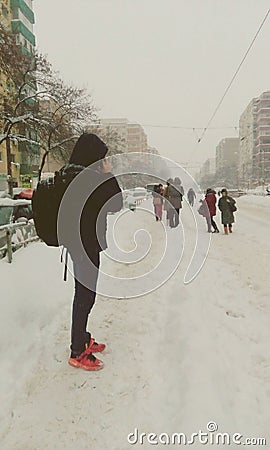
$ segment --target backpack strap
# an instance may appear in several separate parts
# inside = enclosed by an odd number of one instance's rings
[[[65,261],[64,275],[63,277],[64,281],[67,281],[67,273],[68,257],[68,251],[66,248]]]
[[[68,257],[68,250],[63,247],[61,252],[61,256],[60,260],[62,264],[64,261],[65,266],[64,269],[63,280],[66,281],[67,281],[67,273]],[[65,262],[64,259],[64,252],[66,249],[65,258]]]

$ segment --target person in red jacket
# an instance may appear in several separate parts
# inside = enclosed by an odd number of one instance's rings
[[[206,192],[205,200],[208,206],[209,211],[209,215],[206,217],[208,229],[208,232],[211,232],[211,227],[212,225],[214,229],[213,233],[219,233],[219,230],[216,223],[214,219],[214,217],[216,214],[216,193],[213,189],[209,188],[208,188]]]

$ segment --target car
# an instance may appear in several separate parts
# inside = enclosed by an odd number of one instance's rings
[[[130,194],[136,199],[145,199],[147,195],[148,194],[143,193],[145,192],[138,191],[134,191]]]
[[[132,195],[132,191],[127,189],[123,189],[125,190],[122,190],[123,199],[126,199],[127,197]]]
[[[0,227],[6,225],[22,221],[24,218],[26,222],[33,218],[32,211],[31,201],[27,200],[15,200],[8,198],[0,198]],[[0,257],[5,255],[6,235],[6,229],[0,229]],[[13,229],[12,232],[12,241],[14,244],[19,240],[21,240],[21,230],[17,230]],[[32,234],[33,228],[32,226],[28,227],[26,225],[25,230],[26,234]]]
[[[29,188],[21,187],[17,187],[19,188],[13,188],[13,199],[22,199],[29,200],[32,198],[33,194],[33,189]],[[11,197],[8,192],[8,190],[7,190],[1,195],[0,193],[0,197],[11,198]]]
[[[133,195],[129,195],[125,198],[124,202],[124,206],[127,208],[128,208],[133,211],[136,209],[137,204],[135,198],[134,199]]]
[[[152,193],[154,191],[154,187],[158,185],[158,183],[150,183],[146,185],[145,188],[148,193]]]
[[[144,188],[135,188],[131,190],[130,191],[131,195],[136,199],[142,199],[142,200],[147,198],[148,194],[147,190]]]
[[[20,187],[15,187],[17,188],[13,188],[13,198],[17,198],[20,193],[26,188]],[[11,198],[11,197],[8,190],[6,189],[4,193],[3,197],[10,198]]]

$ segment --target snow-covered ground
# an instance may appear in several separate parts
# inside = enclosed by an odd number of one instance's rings
[[[17,252],[11,265],[4,260],[0,261],[1,314],[0,319],[1,339],[0,343],[1,361],[0,383],[1,405],[1,450],[43,450],[47,449],[126,450],[133,447],[126,438],[136,427],[140,433],[197,433],[201,428],[204,432],[209,421],[216,421],[221,432],[240,433],[246,438],[265,437],[270,445],[269,427],[270,415],[270,357],[269,353],[270,331],[269,265],[270,245],[269,234],[270,212],[270,198],[247,196],[237,199],[236,225],[233,235],[213,235],[210,250],[205,264],[198,277],[190,284],[184,285],[183,280],[193,248],[194,236],[190,212],[186,204],[182,216],[186,237],[186,243],[183,261],[171,279],[158,290],[142,297],[130,300],[109,299],[99,296],[90,320],[91,330],[96,339],[108,343],[108,348],[102,357],[105,364],[104,370],[94,373],[77,370],[68,366],[71,302],[73,291],[72,278],[66,284],[62,280],[62,267],[59,263],[59,251],[38,243]],[[132,229],[135,220],[148,228],[153,237],[153,246],[162,236],[162,225],[149,219],[149,214],[128,212],[126,219]],[[144,445],[134,444],[135,448],[165,448],[162,444],[152,446],[145,440]],[[113,271],[117,268],[113,262],[103,261]],[[203,444],[193,444],[193,448],[204,448]],[[151,258],[141,263],[147,265],[151,265]]]
[[[247,192],[250,195],[259,195],[263,196],[267,195],[267,190],[269,190],[270,189],[270,185],[260,185],[255,188],[251,189],[248,189]]]

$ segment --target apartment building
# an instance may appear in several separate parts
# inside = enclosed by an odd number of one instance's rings
[[[254,150],[256,142],[256,125],[257,107],[258,99],[254,97],[250,102],[240,117],[239,126],[239,159],[238,163],[239,181],[240,185],[249,186],[254,176]]]
[[[253,176],[258,183],[262,184],[270,181],[270,91],[266,91],[257,99],[256,108],[256,136],[254,149],[253,164]]]
[[[262,93],[259,97],[252,99],[251,101],[240,117],[239,128],[240,141],[239,154],[239,175],[240,183],[248,187],[253,185],[265,183],[270,181],[270,90]]]
[[[214,157],[212,158],[208,158],[204,163],[201,169],[200,174],[201,178],[207,177],[207,176],[211,175],[211,176],[215,175],[216,171],[216,158]]]
[[[12,32],[16,35],[16,39],[17,43],[21,45],[23,53],[27,55],[30,55],[34,53],[36,42],[33,30],[35,19],[33,9],[33,0],[10,0],[11,13],[12,17],[11,22]]]
[[[124,118],[113,118],[111,119],[101,119],[100,122],[100,128],[104,129],[109,128],[110,128],[115,131],[118,135],[123,141],[125,144],[127,141],[127,130],[128,120]]]
[[[134,152],[145,153],[147,150],[147,137],[141,125],[140,125],[136,123],[129,123],[127,126],[127,148],[128,152]]]
[[[217,179],[221,182],[219,183],[228,184],[232,187],[233,186],[238,187],[238,170],[239,148],[239,138],[228,137],[221,140],[216,148],[216,171]]]
[[[147,152],[148,145],[147,142],[147,136],[143,128],[140,124],[136,123],[129,122],[128,119],[118,118],[114,118],[112,119],[101,119],[100,124],[101,128],[104,128],[108,127],[116,131],[121,139],[123,144],[123,148],[125,152],[136,152],[143,153]]]
[[[0,67],[0,99],[1,104],[0,106],[2,111],[8,111],[10,100],[10,95],[12,88],[12,84],[5,74],[1,71]],[[7,188],[7,175],[8,171],[7,156],[6,142],[3,142],[0,146],[0,190],[3,190]],[[19,182],[20,170],[20,165],[19,163],[20,157],[17,144],[11,141],[10,146],[11,174],[16,184]],[[0,23],[7,29],[11,31],[12,15],[10,3],[10,0],[0,0]],[[1,130],[3,130],[3,121],[1,124]]]

